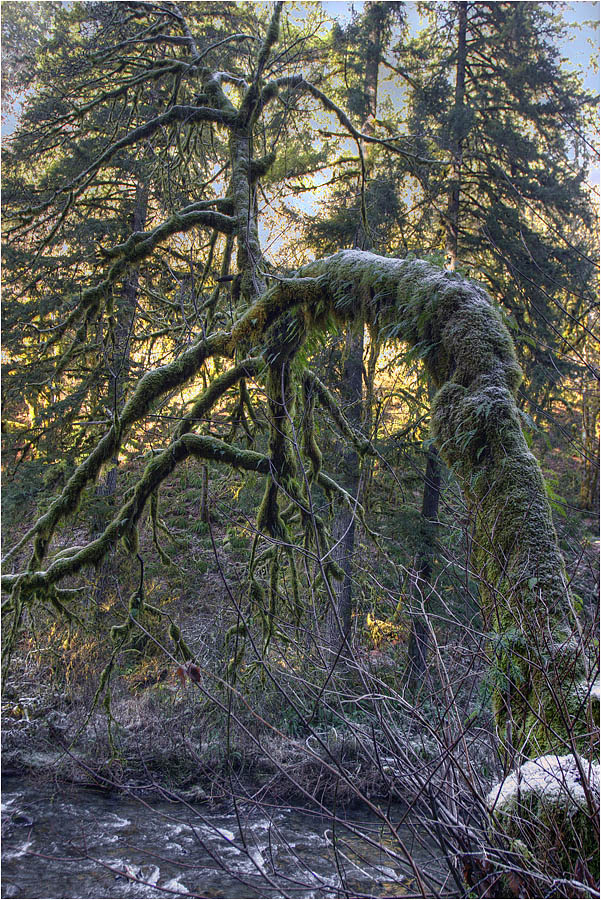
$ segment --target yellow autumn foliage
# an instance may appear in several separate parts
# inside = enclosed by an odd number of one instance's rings
[[[376,618],[374,614],[370,612],[366,618],[366,630],[375,649],[379,649],[383,643],[395,644],[404,641],[407,636],[407,625],[404,623],[397,623]]]

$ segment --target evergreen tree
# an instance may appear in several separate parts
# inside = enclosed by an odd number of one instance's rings
[[[572,359],[583,357],[566,337],[563,325],[573,317],[581,322],[596,304],[594,252],[573,237],[580,229],[590,235],[593,221],[586,182],[591,156],[585,140],[597,99],[559,64],[558,40],[566,33],[560,18],[543,3],[423,4],[432,27],[412,42],[410,55],[403,70],[410,109],[408,128],[423,150],[447,159],[450,167],[416,167],[410,172],[419,182],[413,244],[447,251],[447,262],[482,281],[506,311],[527,376],[525,390],[534,407],[545,402],[563,375],[573,370]]]

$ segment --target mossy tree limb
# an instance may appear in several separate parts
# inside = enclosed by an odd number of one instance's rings
[[[171,363],[154,369],[142,377],[124,408],[118,423],[113,424],[100,440],[92,452],[77,468],[66,484],[62,492],[53,502],[47,511],[9,552],[4,557],[5,562],[34,537],[36,543],[35,558],[38,563],[43,559],[49,542],[60,520],[76,509],[85,486],[96,479],[104,463],[115,456],[132,426],[147,414],[152,404],[168,391],[186,383],[198,372],[206,359],[216,355],[225,355],[222,350],[226,335],[217,333],[206,339],[202,338]]]
[[[296,278],[277,280],[243,316],[228,335],[215,335],[170,366],[144,377],[124,411],[120,429],[142,417],[163,387],[182,382],[209,356],[230,356],[250,346],[262,348],[271,370],[272,419],[280,428],[272,434],[271,461],[277,476],[294,485],[293,460],[287,460],[285,413],[288,400],[287,366],[309,331],[331,320],[350,322],[362,316],[382,339],[402,340],[418,351],[437,390],[433,403],[432,430],[442,456],[457,475],[476,519],[475,566],[480,577],[483,608],[490,632],[499,636],[498,665],[504,684],[494,703],[500,736],[509,738],[514,748],[530,756],[561,749],[574,738],[586,740],[587,716],[571,721],[569,711],[558,717],[554,689],[561,695],[569,678],[575,687],[583,677],[565,575],[541,471],[522,434],[515,395],[521,376],[510,335],[485,291],[472,282],[419,260],[391,259],[360,251],[344,251],[301,267]],[[95,454],[51,511],[50,519],[55,525],[70,491],[77,493],[110,454],[116,438],[108,432]],[[153,460],[143,478],[150,489],[156,489],[165,461]],[[193,438],[178,442],[176,454],[192,452]],[[48,573],[28,572],[25,578],[45,585]],[[541,636],[546,662],[541,668],[540,647],[533,646],[532,635]],[[73,558],[53,563],[53,567],[73,571]],[[268,499],[271,525],[275,523],[272,492]],[[35,529],[46,535],[45,525]]]
[[[137,483],[132,497],[118,512],[100,537],[83,547],[75,547],[69,556],[64,550],[45,570],[30,571],[25,576],[7,575],[2,576],[2,584],[8,588],[18,584],[29,594],[40,591],[44,591],[67,576],[77,573],[84,567],[97,564],[104,557],[110,545],[121,539],[128,541],[128,548],[133,551],[137,550],[135,531],[146,504],[162,483],[174,470],[176,466],[190,456],[223,463],[238,468],[267,475],[270,471],[269,457],[254,451],[240,449],[209,435],[184,434],[151,460]]]
[[[458,476],[477,522],[475,565],[481,579],[483,606],[490,630],[504,636],[505,646],[497,663],[507,686],[503,698],[494,701],[499,734],[528,756],[564,748],[573,738],[587,740],[586,716],[575,722],[549,720],[553,699],[553,671],[568,672],[575,690],[583,675],[578,646],[570,640],[574,630],[564,569],[540,469],[523,436],[514,395],[522,377],[508,331],[485,291],[473,283],[419,260],[394,260],[359,251],[344,251],[302,267],[297,278],[276,283],[245,315],[231,335],[251,345],[259,343],[265,327],[294,306],[301,311],[307,328],[318,326],[328,317],[349,322],[363,315],[383,339],[401,339],[419,351],[437,391],[433,401],[432,431],[443,458]],[[539,677],[538,647],[529,652],[531,634],[545,635],[545,652],[550,663]]]

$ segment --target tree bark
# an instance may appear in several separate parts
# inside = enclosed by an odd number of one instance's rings
[[[334,653],[338,654],[341,640],[347,640],[351,630],[353,606],[352,566],[355,544],[355,517],[346,504],[339,504],[332,528],[332,537],[337,546],[336,558],[344,573],[344,577],[339,584],[336,601],[337,605],[337,616],[331,616],[332,627],[330,633]],[[363,87],[364,93],[364,105],[362,113],[362,132],[370,135],[373,131],[373,121],[377,112],[378,81],[379,69],[382,57],[382,40],[384,26],[388,13],[383,2],[365,3],[364,14],[367,41]],[[342,383],[340,387],[340,395],[349,421],[359,431],[369,416],[364,409],[363,381],[364,329],[362,324],[347,331]],[[339,474],[339,482],[351,496],[359,500],[358,494],[361,483],[361,462],[355,448],[347,446],[342,453]],[[372,250],[371,238],[365,230],[365,222],[358,225],[355,245],[359,250]]]
[[[426,668],[430,647],[430,628],[427,619],[428,603],[431,592],[430,582],[432,574],[441,480],[441,466],[436,448],[432,446],[428,448],[421,513],[423,530],[421,547],[417,557],[412,587],[412,605],[419,611],[412,613],[412,627],[408,650],[410,688],[415,689]]]
[[[338,652],[341,641],[348,639],[351,630],[353,605],[352,592],[352,561],[355,544],[355,514],[344,504],[340,504],[332,527],[332,539],[337,545],[335,557],[345,575],[340,583],[336,599],[337,607],[337,616],[332,616],[331,639],[334,652]],[[340,391],[347,420],[359,431],[362,421],[363,328],[360,332],[354,334],[351,330],[347,331],[345,356],[342,382]],[[337,477],[339,483],[351,497],[358,498],[361,474],[359,455],[353,446],[347,444],[341,452]]]
[[[456,4],[458,20],[457,55],[454,105],[452,114],[450,147],[452,160],[451,165],[451,175],[447,206],[446,235],[446,247],[448,258],[448,267],[451,271],[455,270],[458,256],[459,216],[461,187],[462,151],[465,123],[465,80],[466,62],[467,2],[463,1]]]
[[[580,507],[587,510],[592,510],[598,502],[599,482],[599,443],[598,439],[599,423],[599,381],[592,379],[589,373],[585,372],[582,376],[582,424],[581,428],[583,456],[579,503]],[[594,350],[591,340],[587,338],[584,353],[585,360],[593,369],[597,362],[597,355]],[[589,313],[588,324],[591,332],[595,332],[598,321],[595,315]]]

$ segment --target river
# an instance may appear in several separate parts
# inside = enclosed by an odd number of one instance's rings
[[[166,800],[154,802],[77,787],[53,786],[11,777],[3,779],[2,802],[2,898],[139,898],[170,897],[237,898],[277,897],[308,898],[419,896],[414,877],[394,839],[384,839],[379,821],[373,814],[354,814],[333,829],[332,819],[287,807],[267,812],[248,803],[217,812],[202,804],[184,805]],[[403,827],[402,838],[415,860],[435,872],[435,849],[415,842],[415,832]]]

